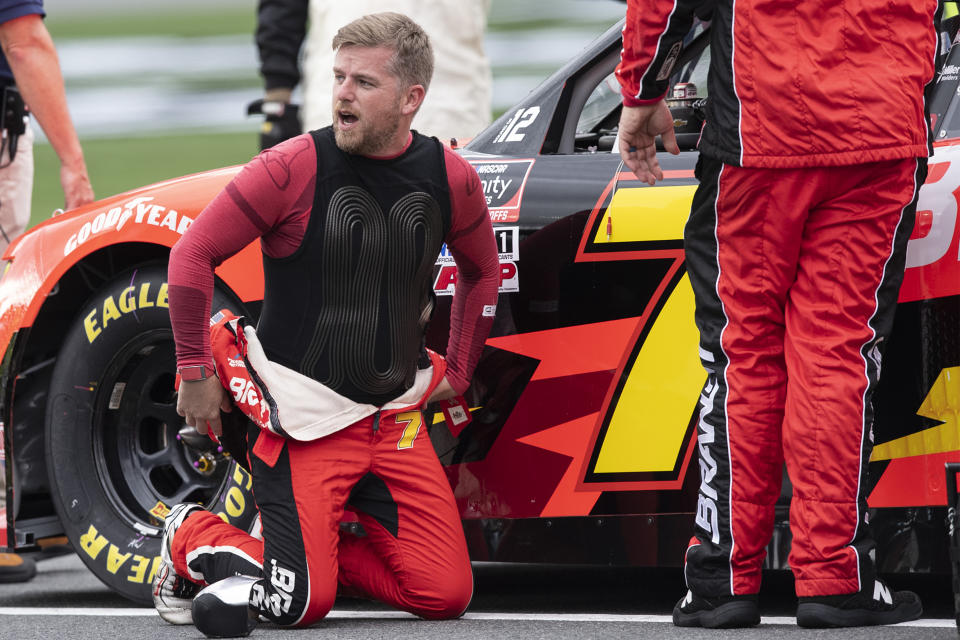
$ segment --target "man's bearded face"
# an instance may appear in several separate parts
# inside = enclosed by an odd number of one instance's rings
[[[402,127],[401,118],[402,96],[399,90],[399,80],[388,70],[393,51],[385,47],[368,47],[350,46],[341,48],[336,54],[334,68],[333,107],[333,127],[337,146],[347,153],[365,155],[383,155],[383,150],[396,140]]]

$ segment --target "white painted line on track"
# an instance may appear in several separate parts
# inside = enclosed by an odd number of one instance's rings
[[[584,622],[672,623],[672,617],[668,615],[564,613],[477,612],[464,614],[461,620],[494,621]],[[64,616],[143,617],[158,616],[154,608],[96,608],[0,607],[0,615],[23,616]],[[328,614],[327,619],[403,619],[416,618],[412,614],[398,611],[333,610]],[[922,619],[896,625],[902,627],[945,628],[953,628],[957,625],[955,619]],[[763,616],[760,624],[769,625],[795,625],[796,621],[794,617]]]
[[[0,615],[25,616],[58,616],[62,615],[79,616],[129,617],[146,616],[154,616],[158,615],[154,608],[71,608],[59,607],[55,608],[43,607],[0,607]]]
[[[462,619],[473,620],[539,621],[576,622],[637,622],[672,623],[672,615],[586,614],[573,614],[551,613],[478,612],[465,614]],[[903,623],[894,626],[945,628],[952,628],[956,626],[956,621],[952,619],[922,619],[914,621]],[[760,624],[769,625],[796,625],[796,618],[791,616],[785,617],[763,616]],[[356,614],[363,614],[367,612],[354,611],[345,613]],[[333,610],[330,615],[339,613]],[[364,617],[359,615],[352,617]]]

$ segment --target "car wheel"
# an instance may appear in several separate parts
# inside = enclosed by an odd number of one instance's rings
[[[52,375],[46,418],[45,444],[52,500],[66,533],[81,559],[105,584],[136,602],[151,603],[151,584],[158,567],[163,519],[172,506],[180,502],[200,502],[230,523],[246,530],[255,514],[249,474],[207,437],[178,437],[185,422],[176,412],[175,381],[175,350],[167,306],[166,268],[158,265],[134,270],[115,279],[88,301],[66,335]],[[217,290],[213,301],[215,309],[227,307],[240,314],[239,305]]]

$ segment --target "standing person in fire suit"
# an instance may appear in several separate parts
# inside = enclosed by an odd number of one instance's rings
[[[624,97],[619,146],[625,164],[649,185],[662,178],[654,143],[659,134],[668,152],[677,153],[671,116],[662,98],[694,12],[713,4],[709,93],[697,172],[700,182],[685,231],[686,265],[695,294],[701,358],[708,375],[701,397],[698,436],[701,477],[695,532],[684,558],[688,592],[672,611],[677,626],[732,627],[758,624],[757,599],[765,548],[771,537],[784,460],[792,483],[790,564],[796,579],[798,625],[811,627],[889,624],[918,618],[923,608],[915,593],[892,590],[877,578],[872,555],[875,546],[867,523],[866,472],[872,446],[872,398],[903,275],[906,244],[912,230],[918,190],[924,181],[931,140],[925,108],[937,51],[937,0],[892,0],[886,3],[810,1],[783,4],[749,0],[629,0],[619,75]]]
[[[330,125],[330,89],[325,79],[333,61],[329,43],[338,27],[366,14],[390,10],[408,15],[425,29],[436,53],[435,87],[426,98],[412,125],[418,132],[437,137],[445,143],[474,136],[491,122],[491,67],[483,47],[490,0],[353,0],[347,3],[328,0],[259,0],[256,36],[265,90],[263,101],[250,106],[267,115],[260,138],[262,149],[299,133],[301,117],[306,130]],[[303,91],[303,109],[290,103],[293,91],[299,83]],[[300,57],[301,44],[303,48],[303,75],[301,84]]]
[[[262,519],[262,542],[196,505],[176,505],[165,520],[162,566],[154,583],[154,598],[161,616],[172,623],[195,623],[205,634],[238,635],[246,633],[248,610],[281,625],[306,626],[324,617],[332,606],[339,586],[428,619],[460,616],[472,597],[472,575],[458,510],[419,410],[424,404],[465,392],[494,319],[499,279],[498,254],[482,189],[473,167],[438,141],[409,130],[430,83],[433,55],[427,35],[415,22],[398,13],[369,14],[341,28],[335,37],[333,125],[291,139],[259,155],[209,204],[170,254],[169,299],[181,382],[178,409],[188,425],[221,433],[220,409],[229,405],[220,357],[213,361],[208,326],[215,266],[259,237],[264,255],[265,296],[258,328],[245,330],[251,374],[272,418],[248,434],[254,493]],[[460,269],[445,360],[424,348],[424,332],[433,307],[432,267],[445,240]],[[338,532],[347,505],[356,511],[365,536]],[[235,350],[224,354],[232,363],[240,359]],[[284,395],[291,384],[305,392]]]

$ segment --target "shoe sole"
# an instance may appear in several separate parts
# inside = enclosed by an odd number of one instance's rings
[[[727,628],[739,628],[757,626],[760,622],[760,614],[755,602],[729,602],[710,610],[698,611],[694,613],[685,613],[676,607],[673,612],[673,621],[675,626],[682,627]]]
[[[916,620],[922,615],[922,605],[919,601],[914,603],[905,603],[889,611],[873,611],[862,609],[842,609],[819,603],[802,603],[797,606],[797,625],[806,628],[830,628],[887,625]]]
[[[162,564],[158,570],[158,574],[153,586],[153,597],[154,605],[160,617],[167,622],[174,625],[184,625],[193,624],[191,605],[191,601],[183,601],[178,605],[174,605],[163,598],[161,594],[161,584],[166,578],[168,573],[172,571],[171,567]]]
[[[164,600],[160,594],[161,584],[167,577],[163,574],[175,572],[170,545],[174,534],[189,514],[202,507],[189,503],[180,503],[173,507],[164,522],[161,544],[161,563],[153,585],[153,593],[154,605],[162,619],[171,624],[178,625],[184,625],[193,624],[191,605],[191,601],[185,601],[180,605],[174,605]]]

